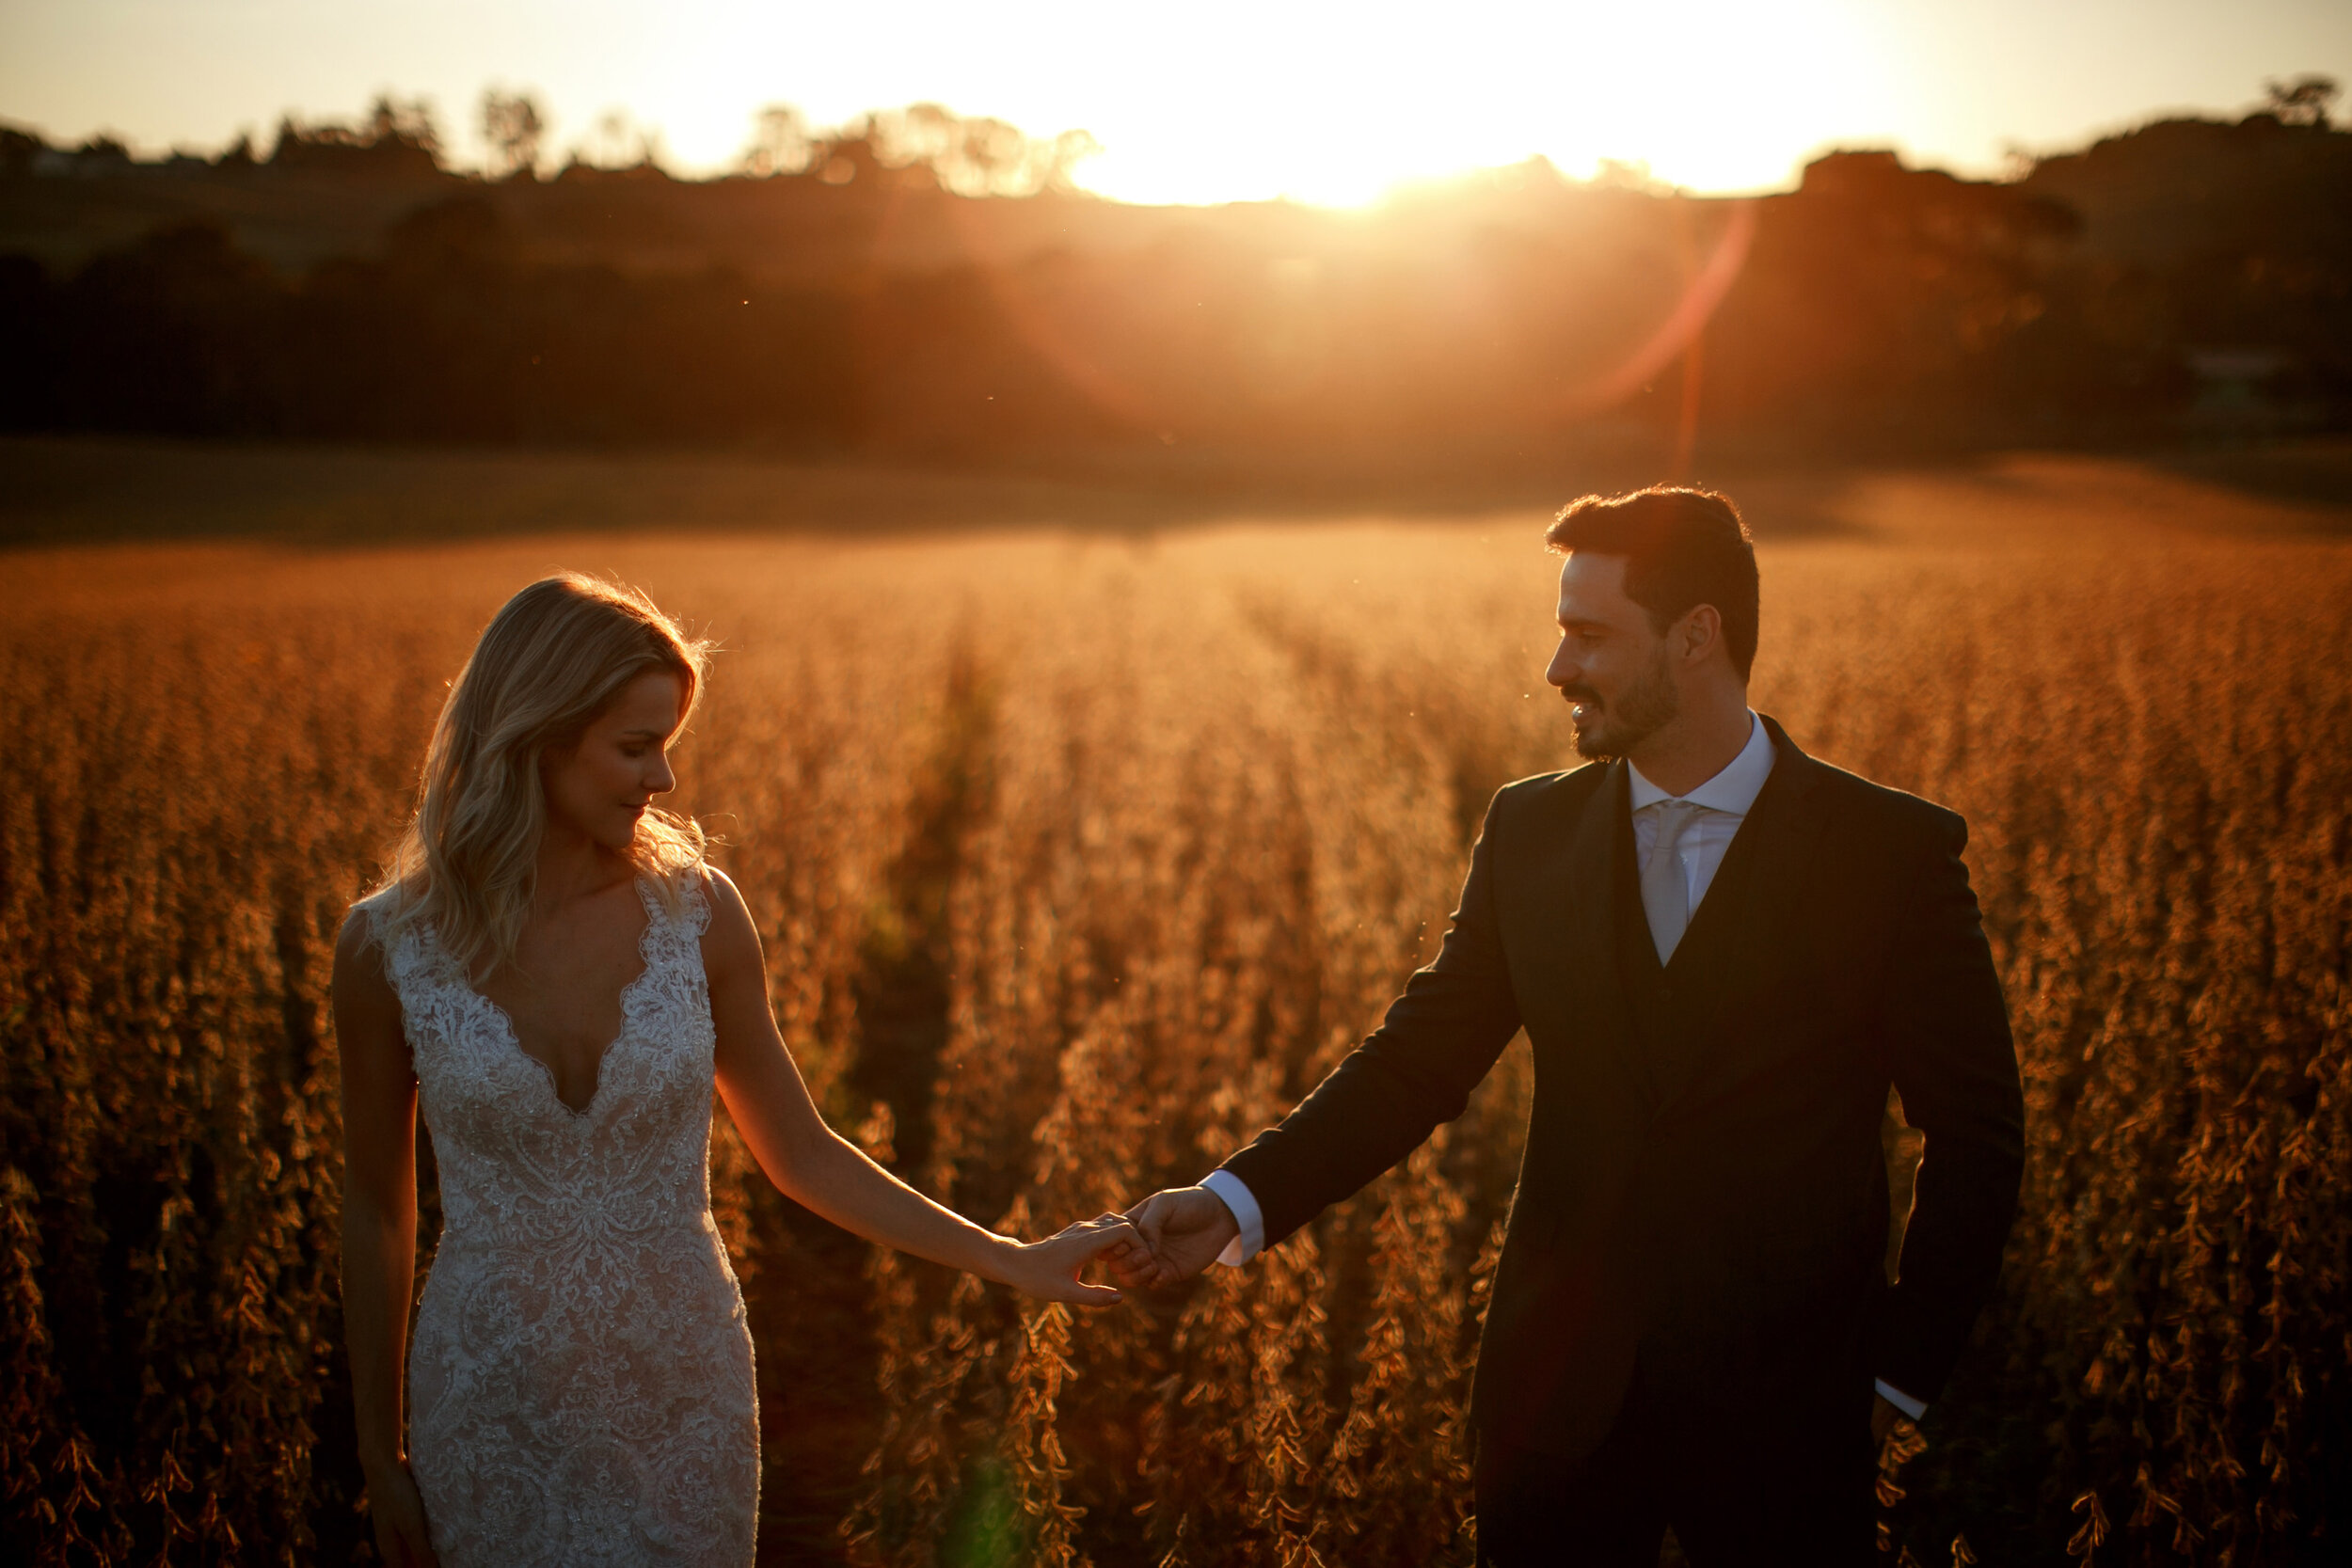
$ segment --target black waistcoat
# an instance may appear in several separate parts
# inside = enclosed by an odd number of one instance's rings
[[[1629,812],[1621,824],[1613,900],[1618,975],[1640,1042],[1655,1105],[1691,1079],[1703,1064],[1714,1033],[1722,1024],[1715,1008],[1738,911],[1742,907],[1752,856],[1748,820],[1742,821],[1668,964],[1661,965],[1641,894],[1637,849]]]

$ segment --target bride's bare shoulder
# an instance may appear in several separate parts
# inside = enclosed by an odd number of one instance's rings
[[[378,894],[350,905],[337,939],[330,987],[342,1030],[346,1030],[362,1020],[386,1018],[398,1021],[400,1006],[383,946],[382,923],[385,894]]]
[[[702,937],[706,969],[714,980],[746,964],[755,971],[761,966],[761,946],[755,923],[739,888],[723,869],[706,863],[696,868],[711,915]]]

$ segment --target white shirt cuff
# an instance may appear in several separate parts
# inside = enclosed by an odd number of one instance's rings
[[[1877,1380],[1875,1385],[1877,1393],[1911,1419],[1916,1421],[1922,1418],[1927,1407],[1925,1402],[1897,1389],[1883,1380]]]
[[[1236,1221],[1240,1232],[1222,1251],[1216,1261],[1228,1267],[1241,1267],[1263,1250],[1264,1235],[1262,1210],[1247,1185],[1230,1171],[1221,1168],[1209,1173],[1200,1184],[1223,1201]]]

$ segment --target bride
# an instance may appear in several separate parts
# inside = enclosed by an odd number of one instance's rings
[[[755,926],[733,882],[705,862],[699,828],[649,804],[675,783],[665,753],[696,703],[707,653],[640,594],[571,574],[532,583],[500,610],[453,686],[427,750],[417,811],[378,891],[354,907],[337,949],[333,986],[346,1146],[343,1288],[358,1437],[379,1546],[391,1564],[749,1564],[753,1558],[759,1457],[752,1347],[740,1293],[708,1209],[707,1144],[713,1085],[764,1172],[791,1198],[860,1235],[1049,1299],[1099,1304],[1119,1293],[1077,1277],[1089,1262],[1140,1244],[1124,1220],[1109,1214],[1026,1246],[977,1227],[902,1184],[826,1127],[772,1022]],[[420,1106],[434,1135],[445,1224],[406,1356],[406,1421],[401,1369],[415,1273],[414,1121]]]

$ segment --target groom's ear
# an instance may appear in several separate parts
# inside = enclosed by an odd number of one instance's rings
[[[1670,644],[1675,654],[1687,662],[1698,662],[1712,652],[1724,649],[1722,613],[1712,605],[1703,602],[1687,610],[1670,633]]]

